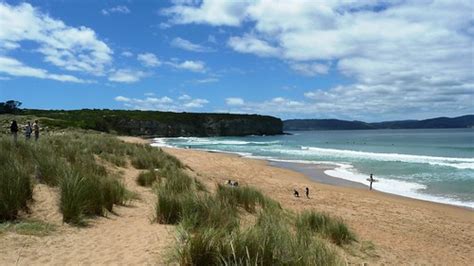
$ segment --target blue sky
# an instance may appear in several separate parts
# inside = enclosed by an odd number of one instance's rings
[[[373,121],[441,116],[452,116],[474,113],[473,47],[474,23],[472,19],[473,5],[470,1],[288,1],[279,0],[225,1],[210,0],[131,1],[0,1],[0,101],[12,99],[23,101],[25,108],[58,109],[99,108],[186,111],[191,112],[224,112],[268,114],[284,118],[334,118]]]

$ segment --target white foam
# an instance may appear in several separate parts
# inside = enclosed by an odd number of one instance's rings
[[[411,198],[459,206],[466,207],[474,209],[474,202],[466,202],[447,197],[435,196],[423,193],[418,191],[427,188],[424,185],[416,183],[384,178],[376,178],[378,182],[373,183],[373,189],[384,192],[403,196]],[[359,173],[350,165],[344,164],[334,169],[324,171],[324,173],[330,176],[368,185],[367,176]]]
[[[388,161],[412,163],[426,163],[431,165],[435,165],[453,167],[459,169],[474,169],[474,158],[466,158],[444,157],[405,154],[391,153],[381,153],[346,150],[311,147],[302,146],[301,148],[304,152],[329,156],[340,158],[344,158],[367,159],[379,161]]]
[[[314,153],[327,155],[340,158],[367,158],[372,160],[387,161],[395,161],[417,163],[426,163],[430,164],[454,167],[460,169],[474,169],[474,159],[468,158],[459,158],[441,157],[388,153],[376,153],[346,150],[328,149],[312,147],[301,147],[303,150],[280,150],[284,153],[304,155],[302,154]],[[377,178],[379,182],[374,183],[374,189],[384,192],[412,198],[453,205],[474,209],[474,202],[463,202],[452,198],[436,196],[425,194],[419,191],[427,187],[417,183],[397,180],[384,178]],[[281,162],[323,165],[335,165],[334,169],[324,171],[324,173],[330,176],[368,185],[367,179],[367,175],[359,174],[351,164],[345,163],[325,161],[316,161],[289,159],[281,159],[268,156],[256,156],[249,152],[224,151],[215,149],[193,148],[199,150],[235,154],[245,157],[250,158]],[[178,139],[187,141],[183,145],[193,144],[200,145],[241,145],[252,142],[225,140],[212,140],[205,138],[182,137],[178,138],[155,138],[151,145],[157,147],[171,147],[178,148],[166,142]],[[261,144],[266,142],[257,142]]]

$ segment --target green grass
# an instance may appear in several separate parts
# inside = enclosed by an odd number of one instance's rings
[[[147,170],[142,172],[138,175],[136,180],[137,182],[140,186],[151,187],[155,182],[159,181],[159,177],[157,171],[156,171],[153,169],[149,170]]]
[[[350,244],[351,242],[356,240],[354,233],[350,231],[346,224],[339,218],[333,218],[326,214],[313,211],[304,211],[297,216],[296,221],[296,227],[300,235],[317,234],[329,239],[335,244],[340,246],[346,244]]]
[[[219,184],[218,183],[217,192],[217,196],[221,200],[227,202],[233,206],[239,206],[243,208],[247,211],[252,213],[256,211],[256,207],[259,205],[264,208],[267,207],[273,207],[280,208],[279,204],[263,195],[260,191],[254,188],[246,186],[240,187],[231,187]]]
[[[32,172],[23,163],[22,159],[12,151],[5,151],[2,149],[0,156],[0,221],[15,220],[18,216],[20,210],[27,210],[28,203],[32,198],[33,183],[30,176]],[[0,146],[4,147],[4,140],[1,140]]]
[[[37,220],[21,220],[23,221],[10,222],[0,223],[0,233],[12,232],[23,235],[44,236],[49,235],[56,230],[56,226],[48,223]]]

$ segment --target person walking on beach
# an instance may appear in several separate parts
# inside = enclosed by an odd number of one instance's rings
[[[17,142],[17,138],[18,132],[19,131],[18,126],[16,120],[13,120],[11,124],[10,129],[12,135],[15,143]]]
[[[34,133],[35,141],[38,141],[39,137],[40,130],[38,122],[38,120],[35,120],[35,121],[33,125],[33,131]]]
[[[307,186],[305,190],[306,190],[306,196],[309,200],[309,189]]]
[[[29,122],[27,122],[27,125],[25,129],[25,136],[27,141],[31,139],[32,129],[31,123]]]

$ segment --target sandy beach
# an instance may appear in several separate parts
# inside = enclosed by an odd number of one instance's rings
[[[394,264],[416,264],[469,265],[474,261],[474,212],[464,208],[418,200],[388,194],[375,191],[369,191],[365,188],[354,188],[330,185],[314,182],[306,175],[280,167],[270,166],[268,162],[261,160],[249,159],[229,154],[183,149],[164,148],[164,150],[180,159],[203,179],[207,184],[222,183],[227,179],[238,180],[240,184],[255,186],[271,197],[277,200],[286,208],[296,211],[307,209],[313,209],[342,217],[357,234],[361,241],[371,241],[375,246],[376,255],[368,258],[353,258],[357,263]],[[302,193],[305,187],[310,187],[310,200],[304,197],[296,198],[292,196],[293,189],[297,189]]]
[[[345,252],[347,262],[351,264],[379,264],[470,265],[474,259],[474,212],[467,209],[406,198],[355,187],[323,184],[313,181],[306,175],[284,168],[271,165],[267,161],[243,158],[236,155],[185,149],[163,148],[163,150],[175,156],[185,164],[191,174],[202,181],[212,190],[216,183],[224,183],[227,179],[237,180],[242,185],[249,185],[257,187],[267,195],[281,203],[283,207],[296,212],[306,209],[312,209],[342,217],[358,236],[359,246],[374,246],[362,257],[360,252],[352,252],[349,247]],[[175,243],[175,227],[152,222],[154,203],[156,199],[150,188],[144,188],[137,185],[135,179],[139,172],[131,167],[121,168],[110,166],[110,171],[121,171],[123,180],[128,189],[138,194],[139,198],[126,206],[118,206],[112,215],[93,219],[87,227],[74,227],[63,223],[58,208],[58,190],[42,185],[36,185],[34,192],[35,201],[27,218],[43,220],[56,226],[54,232],[45,236],[30,236],[8,232],[0,233],[0,265],[75,264],[137,264],[141,265],[166,264],[167,260],[166,254]],[[149,141],[137,138],[127,137],[121,139],[130,142],[148,143]],[[299,198],[292,197],[293,189],[298,189],[303,196]],[[310,188],[310,199],[305,198],[303,191],[306,186]]]

